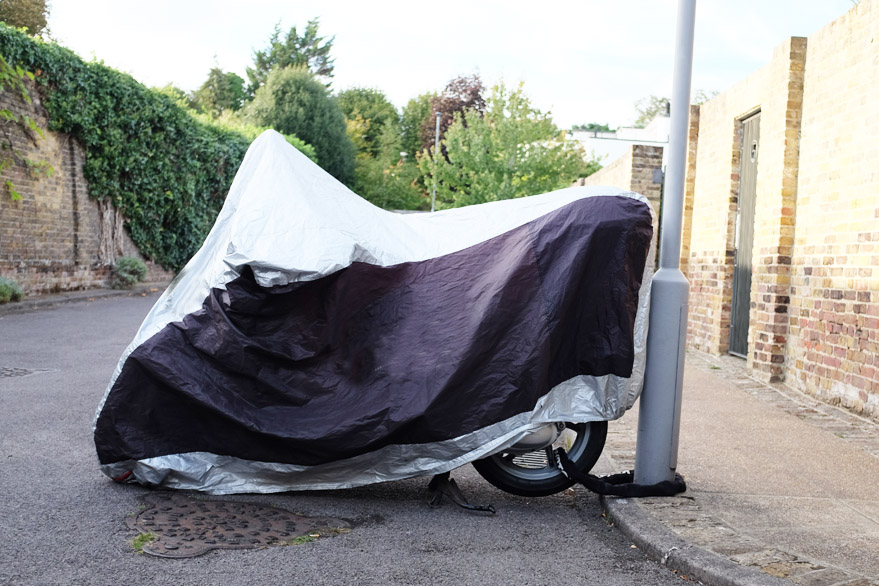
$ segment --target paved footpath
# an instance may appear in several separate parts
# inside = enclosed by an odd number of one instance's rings
[[[727,584],[879,585],[879,425],[780,385],[767,385],[748,377],[741,359],[688,353],[685,374],[678,471],[687,478],[688,492],[671,499],[602,499],[611,517],[640,546],[672,567],[706,583]],[[634,411],[611,425],[603,466],[610,471],[633,467],[638,419]]]

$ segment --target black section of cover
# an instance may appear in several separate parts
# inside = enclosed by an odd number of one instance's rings
[[[223,290],[213,289],[200,310],[167,327],[131,352],[98,417],[95,440],[101,463],[200,451],[252,460],[303,465],[316,465],[367,453],[391,444],[416,444],[447,440],[530,410],[553,386],[577,374],[630,376],[633,362],[633,328],[641,279],[652,231],[648,206],[626,197],[595,197],[579,200],[519,228],[456,253],[434,259],[385,267],[359,263],[317,280],[266,289],[257,285],[249,268]]]

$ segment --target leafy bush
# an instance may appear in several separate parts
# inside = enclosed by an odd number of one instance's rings
[[[120,289],[129,289],[139,282],[143,281],[146,277],[148,269],[145,263],[136,257],[126,256],[118,258],[114,266],[113,271],[114,278],[112,284],[113,288]]]
[[[270,127],[250,124],[242,120],[237,112],[231,112],[227,111],[216,117],[212,118],[205,114],[196,114],[197,118],[222,129],[240,134],[251,142]],[[318,162],[314,147],[306,143],[293,134],[282,134],[286,141],[313,161]]]
[[[20,286],[13,280],[9,278],[0,276],[0,304],[4,304],[11,301],[16,302],[21,300],[23,296],[23,292]]]
[[[336,100],[330,94],[326,86],[317,80],[306,68],[285,67],[271,72],[264,85],[256,91],[254,99],[244,110],[244,119],[259,126],[271,126],[280,132],[294,134],[314,147],[320,166],[337,179],[347,185],[352,184],[354,179],[354,148],[346,132],[346,120]]]
[[[128,75],[94,62],[86,63],[71,51],[55,44],[31,38],[14,29],[0,25],[0,53],[9,63],[33,72],[44,96],[43,104],[49,113],[49,129],[68,133],[85,148],[84,174],[92,197],[98,200],[109,198],[128,220],[128,229],[133,241],[143,254],[171,270],[179,270],[201,245],[217,215],[250,141],[242,134],[199,121],[171,97],[145,87]]]
[[[355,119],[348,119],[348,131],[359,151],[356,157],[355,178],[353,190],[362,197],[377,206],[392,210],[414,210],[429,207],[420,178],[421,174],[416,163],[401,156],[401,137],[398,123],[393,119],[382,122],[381,118],[371,119],[364,119],[358,110],[354,110]],[[379,131],[370,142],[367,132],[373,129],[372,122],[377,119]]]
[[[380,90],[368,88],[354,87],[338,93],[337,100],[340,108],[348,121],[354,121],[359,119],[366,122],[366,126],[361,134],[362,147],[356,144],[359,158],[365,155],[373,157],[379,156],[382,149],[383,134],[389,131],[398,138],[400,134],[399,116],[394,106]]]
[[[429,208],[429,201],[424,196],[422,189],[418,183],[420,172],[415,162],[400,162],[389,164],[383,161],[371,158],[359,160],[355,171],[356,175],[355,192],[375,205],[390,210],[414,210],[425,207]]]
[[[520,83],[516,89],[508,89],[501,83],[493,88],[483,111],[468,109],[456,114],[441,143],[442,155],[435,162],[426,149],[418,159],[425,185],[431,185],[434,176],[438,179],[437,208],[458,207],[491,201],[524,197],[570,186],[574,179],[587,174],[590,169],[579,146],[572,141],[567,141],[563,132],[558,129],[547,114],[533,108]]]

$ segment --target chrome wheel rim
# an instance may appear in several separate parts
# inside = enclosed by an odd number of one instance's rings
[[[555,462],[554,450],[559,447],[564,448],[572,461],[577,461],[585,450],[589,439],[590,424],[586,423],[568,424],[560,436],[551,446],[523,454],[515,454],[503,451],[490,457],[500,469],[513,476],[524,480],[535,481],[545,481],[556,477],[562,473]]]

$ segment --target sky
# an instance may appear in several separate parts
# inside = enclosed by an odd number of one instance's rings
[[[451,78],[478,73],[488,88],[502,80],[508,87],[521,82],[534,107],[549,113],[561,128],[589,122],[606,123],[614,127],[631,124],[636,117],[635,102],[650,95],[671,96],[677,4],[676,0],[596,0],[524,2],[485,0],[402,1],[202,0],[54,0],[48,21],[52,38],[87,60],[95,59],[129,74],[150,87],[171,84],[188,91],[199,88],[214,65],[245,77],[255,50],[264,49],[277,22],[285,32],[295,25],[301,33],[309,19],[320,18],[320,34],[335,37],[331,54],[335,59],[333,90],[361,87],[380,89],[399,109],[418,94],[441,90]],[[789,36],[809,36],[853,8],[852,0],[701,0],[697,1],[692,89],[721,92],[769,62],[773,50]]]

